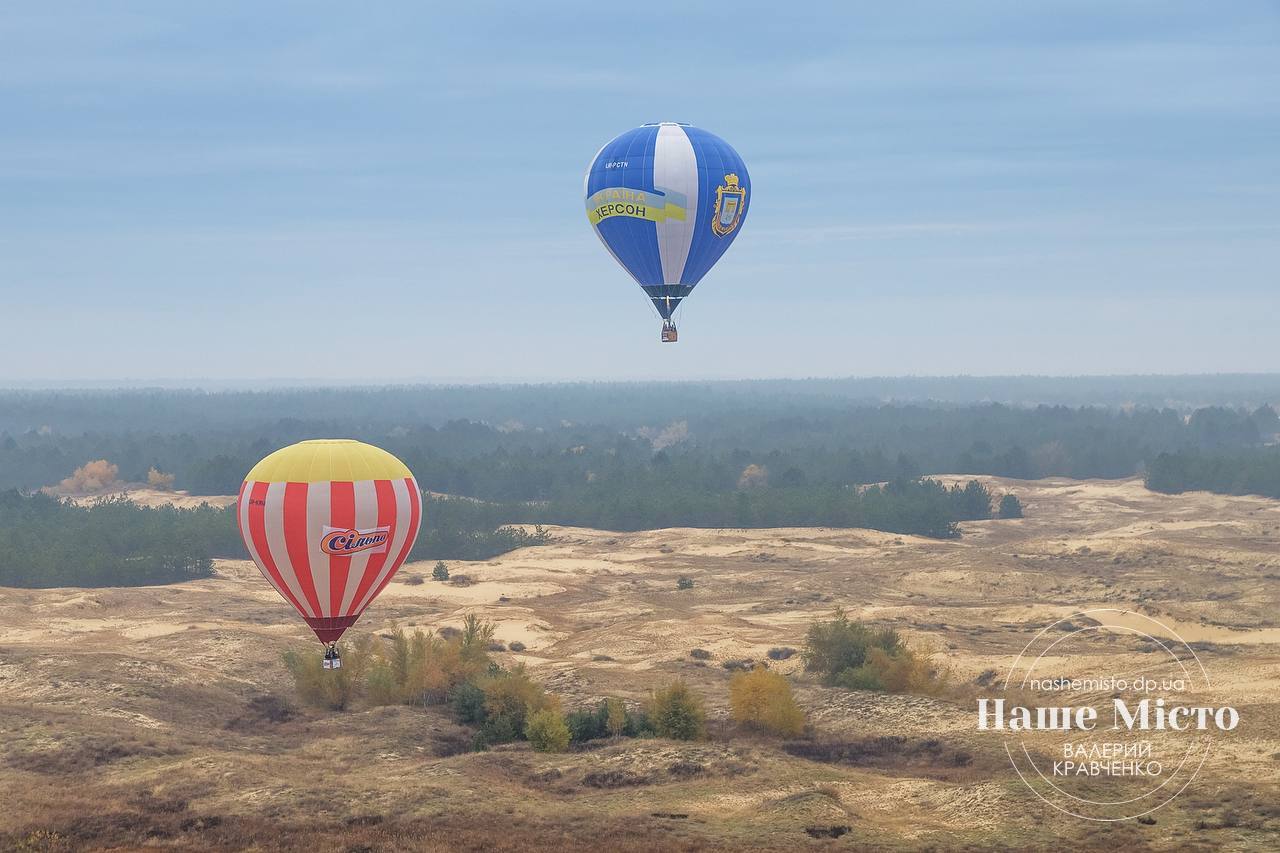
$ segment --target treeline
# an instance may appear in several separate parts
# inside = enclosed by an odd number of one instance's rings
[[[578,495],[526,510],[526,517],[551,523],[625,531],[666,527],[751,528],[774,527],[857,527],[942,538],[959,536],[957,522],[991,518],[993,496],[978,480],[950,487],[928,478],[919,480],[898,478],[885,484],[865,487],[804,486],[741,488],[731,492],[714,492],[686,489],[641,488],[619,491],[606,486],[590,487]]]
[[[542,503],[496,504],[458,498],[426,497],[424,523],[410,560],[483,560],[514,549],[547,543],[548,537],[540,525],[548,523],[627,530],[674,526],[737,527],[811,526],[866,527],[893,532],[947,538],[959,535],[957,522],[992,517],[993,495],[977,481],[949,487],[930,479],[900,480],[861,489],[743,488],[731,494],[637,492],[626,498],[588,493],[582,499]],[[0,586],[43,587],[68,586],[127,586],[176,582],[209,575],[214,557],[245,558],[233,508],[140,507],[123,498],[106,499],[84,507],[40,493],[28,495],[10,491],[0,494],[0,536],[7,546],[0,550]],[[532,532],[515,524],[536,525]]]
[[[141,507],[124,498],[102,499],[83,506],[41,493],[25,494],[12,490],[0,494],[0,576],[0,586],[43,588],[65,586],[132,586],[178,582],[210,576],[214,558],[248,559],[238,531],[233,507],[220,508],[204,505],[195,508]],[[470,501],[427,498],[426,520],[409,559],[484,560],[513,549],[546,543],[546,533],[507,526],[510,513],[502,507]]]
[[[1234,495],[1258,495],[1280,499],[1280,447],[1267,447],[1246,449],[1227,454],[1212,454],[1194,451],[1161,454],[1149,465],[1145,480],[1147,487],[1156,491],[1174,494],[1192,490],[1201,490]]]
[[[539,528],[532,532],[511,525],[522,520],[516,510],[505,506],[465,499],[427,496],[424,502],[424,523],[408,560],[485,560],[518,548],[544,544],[549,540],[546,532]]]
[[[581,491],[542,502],[492,504],[457,498],[433,499],[428,506],[429,523],[441,523],[445,532],[428,541],[450,543],[451,550],[420,543],[414,552],[415,559],[448,558],[461,548],[451,531],[494,530],[487,543],[509,542],[511,548],[543,542],[541,535],[500,525],[522,523],[528,525],[551,524],[624,531],[679,527],[736,528],[799,527],[857,527],[940,538],[959,536],[958,522],[993,518],[997,498],[977,480],[948,487],[937,480],[899,478],[880,485],[861,487],[766,487],[762,484],[744,484],[729,492],[706,491],[654,483],[634,484],[625,490],[608,483],[593,483]],[[1015,498],[1012,505],[999,501],[1000,515],[1016,518],[1022,511]],[[453,556],[464,560],[482,557]]]
[[[145,419],[111,431],[67,432],[56,425],[0,434],[0,488],[33,489],[59,482],[88,460],[109,459],[123,481],[144,482],[151,468],[174,476],[174,487],[198,494],[232,494],[252,465],[272,450],[306,438],[341,436],[359,438],[390,450],[406,462],[426,489],[496,502],[537,501],[581,497],[589,484],[612,480],[619,489],[657,485],[706,493],[732,493],[747,465],[767,469],[770,487],[842,487],[938,473],[983,474],[1030,479],[1051,476],[1114,478],[1138,474],[1160,454],[1197,450],[1216,453],[1263,445],[1280,431],[1280,420],[1272,408],[1202,408],[1185,417],[1174,409],[1125,410],[1044,406],[1030,409],[996,405],[959,407],[878,405],[837,408],[816,402],[785,409],[770,399],[742,409],[689,407],[686,417],[675,421],[637,421],[624,427],[608,423],[609,412],[593,423],[563,423],[543,428],[460,420],[437,425],[412,421],[372,424],[353,419],[313,420],[283,419],[224,429],[208,427],[173,433],[153,431]]]
[[[191,509],[141,507],[123,499],[101,501],[89,506],[80,506],[41,494],[25,495],[6,490],[0,498],[0,586],[38,587],[77,586],[128,586],[166,583],[210,576],[214,554],[230,554],[242,548],[231,515],[207,505]]]

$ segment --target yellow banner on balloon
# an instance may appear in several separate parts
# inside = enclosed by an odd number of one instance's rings
[[[605,219],[617,216],[623,216],[661,222],[668,220],[685,221],[686,211],[683,206],[659,193],[647,192],[622,188],[606,188],[595,193],[587,199],[587,211],[589,220],[593,226]]]

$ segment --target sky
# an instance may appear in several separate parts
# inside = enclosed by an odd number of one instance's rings
[[[1262,372],[1280,367],[1280,1],[864,3],[750,3],[604,3],[62,2],[11,4],[0,20],[0,382],[303,379],[328,382],[448,382],[845,376]],[[681,309],[680,343],[660,345],[657,313],[595,238],[583,212],[582,172],[603,142],[636,125],[659,120],[687,121],[728,139],[750,166],[754,198],[739,238]]]

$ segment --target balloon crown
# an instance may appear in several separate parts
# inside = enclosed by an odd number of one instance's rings
[[[733,188],[738,186],[739,179],[735,172],[725,175],[725,182],[728,187]]]

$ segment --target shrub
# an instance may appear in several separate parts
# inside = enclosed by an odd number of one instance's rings
[[[517,640],[508,644],[508,650],[512,652],[522,652],[526,650],[526,645],[522,642]]]
[[[478,724],[484,722],[486,715],[484,690],[469,682],[464,682],[455,689],[451,696],[451,702],[455,718],[458,722],[466,724]]]
[[[477,750],[487,749],[491,745],[506,743],[517,740],[522,734],[522,730],[518,728],[514,719],[508,716],[487,717],[473,741],[473,748]]]
[[[852,689],[875,690],[896,693],[917,693],[933,695],[945,688],[945,676],[934,669],[927,656],[903,646],[891,654],[880,648],[870,648],[864,665],[840,672],[835,681],[836,685]]]
[[[626,724],[623,733],[625,737],[654,737],[657,733],[647,710],[627,711]]]
[[[371,705],[384,705],[397,704],[403,701],[402,685],[397,684],[393,670],[386,660],[377,660],[371,664],[365,679],[365,694],[368,701]]]
[[[621,699],[610,697],[604,701],[606,719],[605,723],[607,732],[612,736],[620,736],[626,731],[628,722],[627,708]]]
[[[118,466],[103,459],[88,462],[75,470],[71,476],[61,481],[59,485],[64,491],[79,492],[96,492],[105,490],[114,485],[117,480],[119,471]]]
[[[510,670],[500,669],[479,679],[477,685],[484,693],[484,708],[486,724],[496,720],[507,720],[516,739],[523,733],[528,718],[539,711],[551,709],[560,714],[559,702],[557,698],[548,694],[541,686],[530,678],[524,665],[520,664]]]
[[[690,651],[689,656],[696,660],[709,660],[713,655],[707,650],[699,648],[695,648]]]
[[[784,676],[759,666],[750,672],[734,674],[730,684],[730,700],[733,716],[737,723],[762,729],[778,735],[795,736],[803,732],[805,724],[804,714],[796,703],[790,685]]]
[[[345,666],[335,670],[323,669],[322,655],[311,646],[305,652],[291,649],[284,653],[284,663],[293,679],[298,696],[304,703],[337,711],[346,709],[355,692],[355,682],[353,678],[353,670]],[[339,653],[345,655],[345,649],[340,644]]]
[[[677,580],[676,586],[678,590],[686,590],[691,589],[695,586],[693,579],[686,576],[680,576]]]
[[[837,609],[832,620],[824,622],[816,622],[811,625],[807,634],[805,647],[802,653],[806,670],[820,673],[827,684],[833,685],[840,674],[849,669],[856,669],[864,664],[869,648],[879,648],[891,655],[901,648],[901,638],[893,628],[874,629],[857,622],[850,621],[843,610]]]
[[[450,574],[446,564],[442,561],[437,561],[433,569],[432,574],[433,579],[437,581],[446,581],[450,579]]]
[[[682,680],[676,680],[666,687],[651,694],[648,715],[649,721],[658,736],[680,740],[693,740],[702,738],[705,733],[705,712],[702,700]]]
[[[565,719],[573,741],[579,743],[606,737],[609,733],[608,726],[608,711],[606,702],[602,701],[595,709],[577,709],[568,714]]]
[[[535,751],[546,752],[564,752],[568,747],[570,740],[570,731],[562,714],[550,709],[543,709],[530,716],[524,730],[525,736]]]
[[[1023,508],[1019,499],[1013,494],[1009,493],[1004,495],[1000,501],[998,514],[1001,519],[1014,519],[1023,517]]]
[[[795,648],[785,647],[776,647],[770,649],[767,654],[768,658],[776,661],[785,660],[791,658],[796,652]]]
[[[474,660],[483,660],[488,662],[486,651],[493,639],[496,627],[493,623],[487,620],[482,620],[477,614],[469,614],[464,617],[462,631],[458,638],[460,649],[464,657]]]
[[[156,490],[169,491],[173,489],[175,479],[175,475],[170,473],[164,473],[153,466],[148,470],[147,479],[148,485]]]
[[[343,668],[331,672],[322,670],[319,656],[308,652],[288,652],[285,658],[302,701],[336,709],[343,709],[355,698],[362,695],[369,705],[408,704],[426,704],[455,700],[455,713],[474,723],[482,722],[485,715],[475,713],[474,704],[483,705],[483,693],[477,698],[474,691],[481,688],[475,683],[494,666],[488,654],[493,647],[494,624],[469,614],[462,630],[453,629],[447,638],[418,630],[409,635],[400,629],[386,635],[361,634],[342,649]]]
[[[746,466],[740,475],[738,482],[738,489],[747,489],[762,488],[768,484],[768,470],[763,466],[754,463]]]

